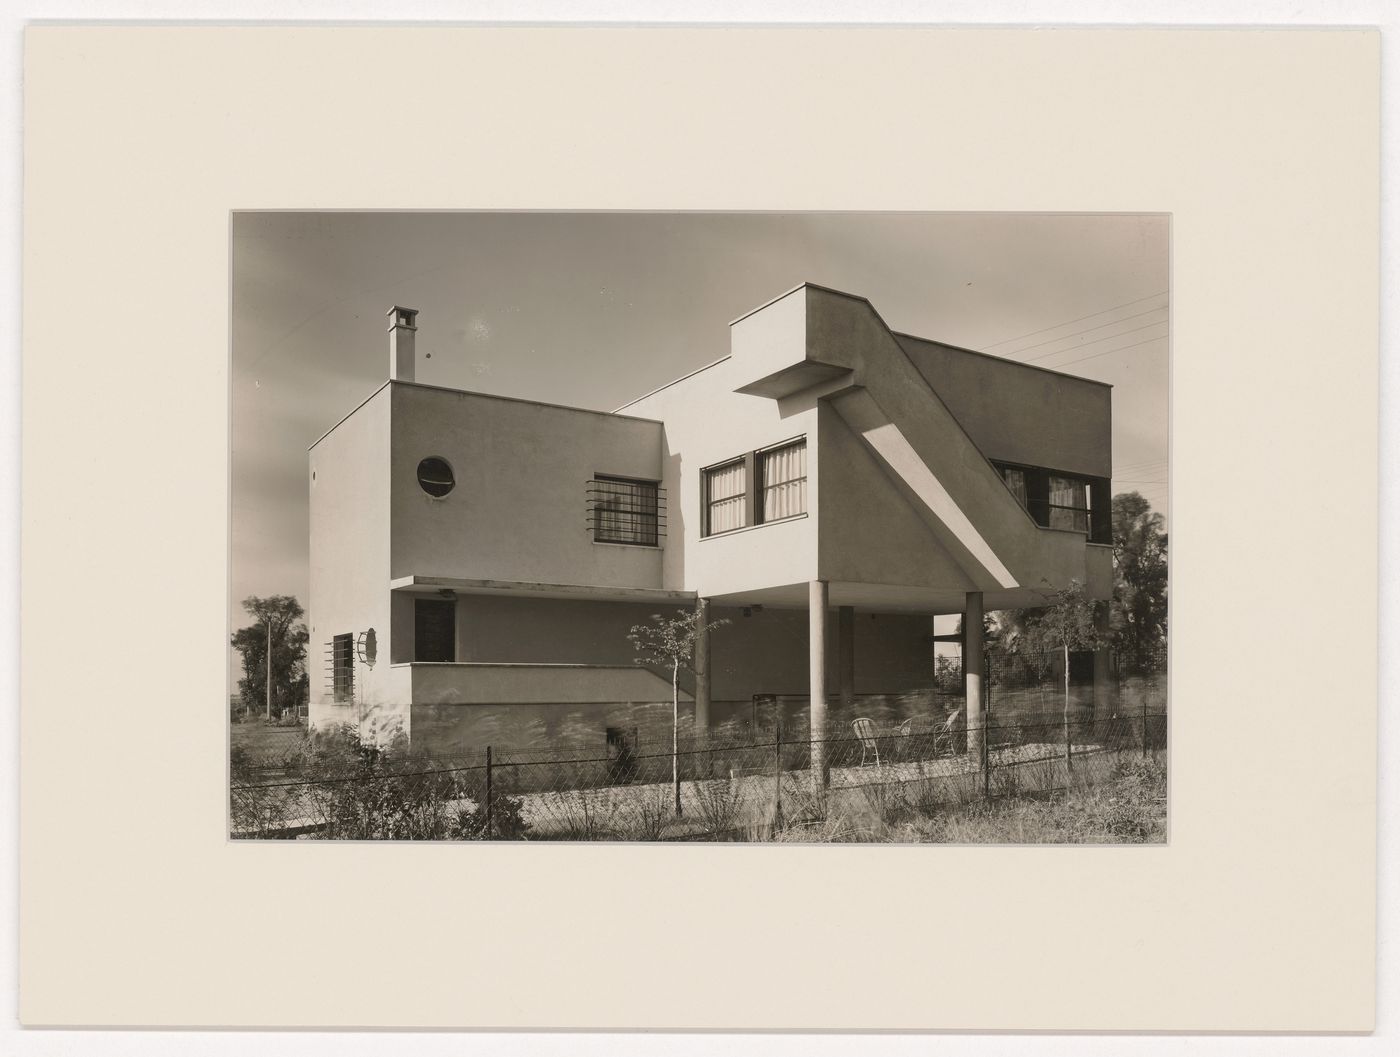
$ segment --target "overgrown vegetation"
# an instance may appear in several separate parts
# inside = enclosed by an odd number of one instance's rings
[[[1056,782],[1066,781],[1063,770],[1056,771],[1052,760],[1037,769],[1012,769],[996,776],[991,798],[984,798],[967,783],[951,785],[940,799],[899,796],[897,787],[878,786],[859,790],[859,796],[836,802],[824,817],[785,828],[773,837],[780,842],[866,842],[984,844],[1009,843],[1164,843],[1166,838],[1166,767],[1151,758],[1124,757],[1098,783],[1071,775],[1068,788],[1054,788]]]
[[[1153,511],[1145,498],[1136,492],[1115,495],[1112,501],[1113,548],[1115,579],[1110,618],[1114,641],[1124,656],[1129,673],[1139,673],[1148,669],[1154,654],[1167,640],[1168,539],[1162,515]]]
[[[342,727],[306,735],[279,763],[276,775],[255,766],[247,752],[238,746],[231,751],[232,829],[238,835],[261,837],[301,834],[325,839],[416,840],[520,839],[529,829],[518,798],[493,790],[488,830],[484,774],[480,768],[447,768],[411,753],[402,737],[386,746],[365,743],[353,729]]]
[[[412,754],[401,741],[385,746],[364,744],[351,730],[306,735],[273,765],[236,745],[231,754],[233,832],[238,836],[376,840],[733,840],[795,842],[1022,843],[1161,842],[1166,834],[1166,766],[1141,747],[1129,752],[1101,749],[1078,752],[1071,768],[1060,754],[1026,756],[1024,747],[1000,750],[989,773],[957,765],[955,758],[843,769],[844,779],[819,795],[805,770],[688,780],[685,817],[676,817],[670,782],[506,793],[513,783],[507,773],[497,772],[487,813],[484,767]]]

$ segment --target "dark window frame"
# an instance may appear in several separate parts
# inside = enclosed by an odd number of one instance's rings
[[[1074,472],[1004,460],[988,460],[1010,492],[1010,486],[1005,480],[1004,470],[1010,469],[1019,470],[1024,474],[1028,501],[1023,508],[1037,525],[1044,528],[1051,528],[1050,519],[1052,510],[1083,511],[1086,528],[1055,528],[1056,531],[1074,531],[1084,533],[1088,542],[1099,544],[1111,544],[1111,479]],[[1051,476],[1071,480],[1085,487],[1087,507],[1082,508],[1050,503],[1049,480]]]
[[[589,501],[588,522],[594,543],[611,545],[659,548],[664,534],[664,505],[665,491],[659,480],[595,472],[588,485]],[[651,531],[638,533],[641,538],[623,538],[604,532],[605,524],[604,512],[612,510],[637,518],[640,525],[646,526],[649,521]],[[617,484],[650,489],[650,509],[647,510],[646,495],[630,496],[625,492],[608,493],[606,485]],[[621,498],[639,498],[643,500],[641,506],[630,508],[609,506],[609,496]],[[615,528],[620,522],[614,521],[611,526]]]
[[[807,439],[804,435],[794,439],[760,449],[755,452],[755,480],[754,484],[755,504],[755,524],[772,524],[807,515],[807,494],[806,485],[808,481],[806,458]],[[803,448],[803,472],[801,476],[782,483],[794,483],[800,480],[803,484],[802,511],[769,519],[764,512],[766,495],[769,485],[766,470],[768,456],[794,448]]]
[[[753,453],[745,453],[702,468],[700,472],[702,519],[702,537],[724,535],[751,527],[754,523],[753,481],[754,475],[754,464]],[[728,529],[716,530],[712,528],[713,501],[711,497],[711,476],[714,472],[741,465],[745,468],[745,474],[743,498],[744,523]],[[727,501],[736,497],[729,496],[720,501]]]
[[[449,460],[441,456],[427,456],[419,461],[415,469],[415,478],[422,492],[431,498],[439,500],[444,499],[454,491],[457,483],[454,468]],[[446,468],[447,476],[446,487],[440,492],[432,491],[424,481],[425,472],[424,467],[430,463],[439,463]],[[443,482],[430,480],[429,484],[440,486]]]
[[[763,497],[765,484],[763,478],[764,455],[799,446],[808,447],[808,434],[803,434],[736,455],[703,467],[699,471],[701,511],[701,538],[717,537],[768,524],[775,524],[808,517],[807,493],[804,488],[803,511],[768,520],[763,517]],[[745,466],[744,524],[728,529],[714,531],[711,526],[710,475],[715,471],[741,464]],[[800,480],[807,482],[809,478],[804,462],[804,472]]]
[[[330,667],[332,697],[335,702],[340,703],[352,702],[354,698],[354,671],[356,655],[354,633],[344,633],[333,636],[330,645],[331,662]]]

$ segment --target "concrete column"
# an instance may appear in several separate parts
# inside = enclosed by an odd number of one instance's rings
[[[979,592],[967,592],[963,617],[963,664],[966,692],[965,703],[966,709],[967,747],[970,759],[981,761],[984,732],[983,694],[983,594]]]
[[[710,667],[710,632],[707,627],[710,622],[710,599],[698,597],[696,606],[697,634],[694,649],[695,681],[694,686],[694,728],[697,736],[705,734],[710,726],[711,684]]]
[[[855,651],[854,646],[855,612],[853,606],[839,606],[838,611],[838,680],[840,701],[845,719],[851,717],[854,705],[854,677]]]
[[[827,736],[826,663],[826,627],[829,592],[827,581],[815,580],[809,583],[809,679],[811,755],[811,769],[814,788],[820,793],[826,787],[829,777],[829,763],[824,740]]]

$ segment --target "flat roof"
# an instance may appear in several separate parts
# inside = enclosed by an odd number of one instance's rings
[[[441,392],[530,405],[599,416],[607,418],[619,418],[662,425],[660,420],[634,415],[621,415],[614,411],[605,411],[500,394],[488,393],[398,379],[388,379],[378,387],[308,446],[307,451],[311,450],[388,386],[396,385]]]
[[[1111,384],[1094,379],[1015,360],[933,339],[892,330],[886,324],[886,329],[896,338],[903,338],[935,345],[955,351],[994,360],[999,363],[1020,367],[1108,388],[1113,388]],[[829,287],[813,282],[802,282],[790,288],[731,320],[728,325],[731,327],[752,315],[806,288],[816,289],[832,295],[863,302],[884,322],[878,310],[868,297]],[[725,356],[662,385],[620,406],[619,410],[642,400],[708,369],[730,358]]]
[[[641,416],[621,414],[624,409],[730,359],[731,355],[727,354],[630,400],[611,411],[605,411],[499,394],[481,392],[406,380],[388,379],[317,438],[306,448],[309,452],[385,388],[392,384],[498,400],[529,404],[588,414],[625,418],[659,424],[659,420]],[[890,334],[896,338],[931,344],[954,351],[993,360],[999,363],[1045,373],[1111,389],[1112,384],[959,346],[950,343],[890,329]],[[883,321],[873,303],[866,297],[811,282],[802,282],[730,321],[731,326],[806,287],[864,303]]]
[[[1049,374],[1107,388],[1113,388],[1112,384],[1034,364],[1018,361],[928,338],[902,332],[890,331],[895,337],[938,346],[957,352],[992,360],[1002,364],[1038,371]]]
[[[668,388],[709,369],[732,358],[731,355],[726,355],[660,386],[620,406],[612,414],[616,414],[624,408],[628,407]]]

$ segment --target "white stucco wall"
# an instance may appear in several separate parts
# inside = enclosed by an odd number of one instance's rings
[[[389,573],[394,577],[417,575],[653,589],[662,585],[660,549],[594,543],[587,522],[588,483],[596,473],[657,480],[662,478],[661,426],[656,422],[398,382],[391,384],[392,435],[386,487],[391,505]],[[446,459],[453,469],[456,487],[443,499],[427,495],[417,483],[417,464],[430,455]]]
[[[833,405],[853,428],[894,428],[898,440],[954,508],[955,519],[939,512],[935,531],[947,547],[963,546],[982,569],[975,573],[968,559],[959,563],[983,590],[993,591],[1010,579],[1018,588],[987,599],[988,606],[1036,604],[1034,600],[1016,597],[1029,591],[1066,586],[1072,579],[1088,584],[1095,594],[1096,580],[1090,575],[1085,534],[1037,527],[1004,484],[987,459],[866,301],[817,288],[807,288],[809,358],[850,367],[856,389],[833,400]],[[1111,447],[1107,421],[1100,421],[1100,438],[1105,458]]]
[[[896,335],[898,342],[973,441],[989,459],[1036,465],[1088,476],[1107,477],[1111,476],[1111,386],[903,335]]]
[[[390,671],[387,657],[390,634],[389,591],[389,488],[390,390],[385,386],[311,447],[308,457],[308,484],[310,500],[310,566],[308,607],[310,699],[310,719],[313,726],[359,722],[369,712],[382,709],[401,710],[406,701],[406,681]],[[338,634],[358,634],[374,627],[381,655],[373,668],[356,661],[354,702],[335,703],[327,670],[327,644]],[[392,726],[392,715],[383,720]]]
[[[664,468],[670,516],[664,566],[664,586],[669,589],[694,591],[708,597],[809,581],[817,576],[817,505],[819,501],[819,460],[816,407],[785,416],[775,401],[732,391],[752,379],[736,370],[736,359],[731,357],[628,406],[626,412],[663,420]],[[701,469],[738,456],[802,436],[807,437],[807,517],[701,538]],[[765,347],[780,340],[782,331],[753,316],[756,340]],[[735,342],[742,344],[747,338],[743,321],[735,327]]]
[[[824,406],[819,410],[823,482],[819,529],[821,577],[830,581],[919,586],[952,592],[960,609],[960,595],[976,587],[937,539],[905,496],[896,488],[871,451],[832,407]]]

